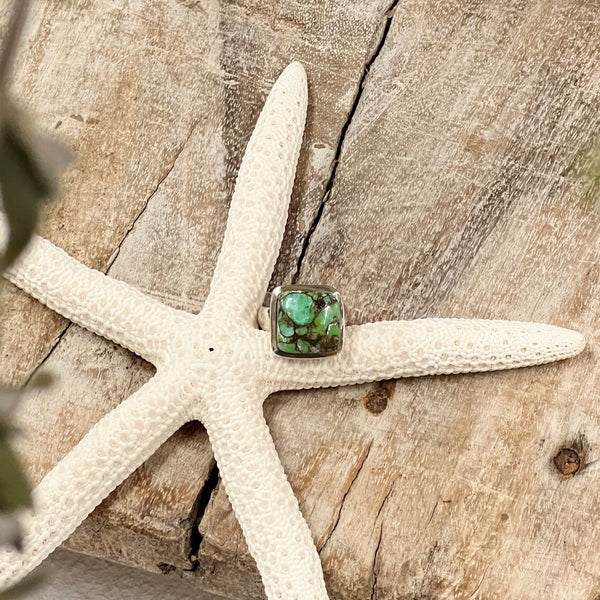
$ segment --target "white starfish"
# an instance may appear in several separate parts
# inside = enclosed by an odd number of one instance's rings
[[[547,325],[501,321],[432,319],[374,323],[347,327],[343,351],[333,357],[305,360],[278,357],[271,351],[270,334],[257,328],[257,317],[281,243],[308,104],[305,70],[298,62],[287,66],[270,93],[251,138],[238,175],[223,244],[206,303],[199,316],[170,308],[123,283],[86,267],[49,242],[37,237],[19,262],[6,274],[11,281],[68,319],[135,352],[156,366],[156,376],[99,421],[65,458],[50,471],[34,491],[35,513],[23,514],[24,552],[0,551],[0,586],[7,586],[37,566],[117,486],[186,421],[198,418],[206,427],[225,488],[259,570],[269,599],[312,600],[327,598],[319,557],[279,460],[262,413],[262,403],[269,394],[279,390],[343,385],[389,378],[502,369],[538,364],[570,357],[582,351],[585,342],[579,333]]]

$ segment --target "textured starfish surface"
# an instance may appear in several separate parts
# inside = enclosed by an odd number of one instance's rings
[[[70,320],[135,352],[157,366],[156,376],[99,421],[62,461],[49,472],[34,491],[35,511],[23,514],[24,552],[0,551],[0,587],[8,586],[31,570],[75,530],[88,514],[187,420],[198,419],[205,424],[224,485],[270,599],[307,600],[327,599],[320,561],[309,530],[282,467],[262,413],[262,403],[269,394],[279,390],[343,385],[390,378],[501,369],[539,364],[570,357],[582,351],[584,342],[580,333],[548,325],[505,321],[430,319],[371,323],[347,327],[343,350],[335,356],[310,360],[279,357],[272,352],[269,333],[257,327],[257,317],[281,244],[303,131],[307,104],[306,74],[299,62],[287,66],[270,93],[251,138],[237,178],[224,240],[208,296],[201,314],[195,315],[171,308],[128,286],[83,265],[39,236],[7,275],[15,284]]]

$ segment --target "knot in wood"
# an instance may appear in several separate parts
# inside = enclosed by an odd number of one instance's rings
[[[555,456],[553,460],[555,466],[559,473],[564,476],[573,476],[580,470],[582,463],[581,457],[577,451],[572,448],[561,448]]]
[[[393,396],[395,389],[396,380],[388,380],[386,381],[378,382],[372,390],[368,393],[364,399],[364,404],[366,409],[373,414],[380,414],[387,408],[388,402]]]

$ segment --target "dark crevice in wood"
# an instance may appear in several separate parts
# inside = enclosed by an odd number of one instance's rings
[[[175,566],[165,562],[161,562],[157,564],[158,569],[160,570],[163,575],[166,575],[178,569]]]
[[[333,534],[339,523],[344,505],[347,498],[363,467],[370,453],[374,441],[371,441],[354,474],[342,497],[336,516],[334,523],[330,531],[322,545],[317,549],[320,554],[329,542]]]
[[[429,526],[436,512],[437,508],[439,504],[439,500],[437,500],[434,505],[427,522],[425,526],[425,529]]]
[[[160,178],[154,189],[146,199],[142,208],[130,225],[114,251],[104,271],[107,275],[119,255],[123,244],[141,217],[148,207],[151,200],[156,194],[160,188],[162,184],[173,170],[178,159],[188,143],[199,122],[195,122],[183,143],[178,149],[174,157],[166,171]],[[36,368],[24,383],[23,387],[29,383],[34,375],[50,357],[59,344],[70,327],[72,323],[70,321],[59,335],[57,340],[49,350]]]
[[[183,527],[189,528],[189,534],[187,548],[187,556],[191,566],[189,570],[194,571],[198,569],[199,565],[198,554],[203,537],[199,530],[199,525],[202,520],[214,491],[217,487],[219,480],[219,471],[215,461],[204,484],[201,488],[192,507],[187,519],[182,522]]]
[[[158,191],[162,184],[173,170],[177,161],[185,148],[199,123],[197,120],[190,130],[184,141],[180,146],[166,171],[160,178],[152,193],[147,198],[141,210],[132,222],[110,258],[107,266],[103,273],[108,274],[110,269],[118,257],[122,246],[140,218],[147,208],[151,200]],[[72,322],[68,322],[64,328],[59,334],[58,338],[26,380],[22,387],[27,386],[35,375],[51,356],[71,326]]]
[[[375,600],[376,596],[377,588],[378,571],[377,566],[378,557],[382,539],[383,531],[383,518],[380,524],[380,529],[379,536],[374,555],[372,566],[372,575],[373,579],[370,600]],[[375,523],[378,520],[384,508],[394,489],[395,481],[390,487],[380,506],[375,519]]]
[[[377,567],[378,556],[381,544],[383,531],[383,521],[380,527],[380,531],[378,540],[374,555],[372,570],[373,581],[372,586],[370,600],[375,600],[377,591],[376,587],[377,587],[378,572]]]
[[[39,372],[53,353],[73,323],[69,321],[62,331],[59,334],[56,340],[42,359],[37,366],[27,378],[21,387],[24,388],[29,385],[34,378]]]
[[[377,520],[381,514],[394,488],[395,482],[390,486],[390,487],[380,506],[376,515],[375,521],[376,520]]]
[[[179,147],[176,152],[174,157],[165,171],[160,177],[158,182],[146,199],[141,209],[131,223],[112,255],[104,272],[108,274],[111,268],[117,259],[124,243],[127,239],[137,223],[148,207],[150,202],[160,189],[163,183],[171,173],[175,167],[178,160],[187,145],[198,125],[200,121],[196,121],[191,128],[183,143]]]
[[[333,186],[343,146],[347,132],[360,103],[366,79],[372,66],[377,59],[385,43],[387,37],[390,30],[395,10],[399,0],[394,0],[386,11],[385,16],[386,20],[381,37],[373,53],[366,63],[357,87],[357,91],[347,118],[342,127],[335,154],[332,164],[332,169],[321,200],[316,213],[305,237],[297,263],[296,270],[292,277],[292,284],[297,283],[305,256],[307,252],[312,236],[316,229],[322,217],[324,208],[330,196]]]

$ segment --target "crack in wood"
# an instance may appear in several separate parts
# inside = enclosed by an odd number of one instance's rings
[[[333,534],[339,523],[344,504],[366,461],[373,445],[373,440],[371,440],[351,480],[342,497],[336,516],[334,523],[329,533],[323,543],[318,550],[320,554],[329,542]]]
[[[188,144],[193,134],[200,122],[198,119],[194,123],[185,139],[176,152],[174,157],[164,173],[160,178],[153,190],[146,199],[141,209],[137,215],[133,220],[113,253],[105,270],[105,274],[108,274],[113,265],[116,261],[120,253],[122,247],[137,223],[148,207],[150,202],[158,192],[164,182],[174,169],[179,158]]]
[[[158,191],[162,184],[173,170],[180,156],[190,140],[200,121],[196,121],[190,130],[184,141],[178,149],[170,165],[160,179],[152,192],[145,201],[141,210],[132,222],[110,258],[107,266],[103,272],[107,275],[118,257],[122,246],[137,222],[148,207],[151,200]],[[64,329],[60,332],[56,341],[51,347],[23,384],[23,388],[29,384],[34,376],[52,355],[73,323],[68,321]]]
[[[295,273],[292,276],[292,284],[296,283],[299,277],[303,262],[308,250],[311,239],[322,217],[325,205],[329,199],[333,186],[344,142],[350,125],[360,103],[366,79],[372,66],[377,59],[385,43],[387,37],[390,30],[395,10],[399,0],[394,0],[386,11],[385,16],[386,20],[381,37],[373,53],[365,64],[349,114],[342,127],[336,150],[332,164],[332,169],[321,200],[304,240],[297,262]]]
[[[213,463],[205,482],[201,487],[194,503],[187,518],[183,520],[180,524],[184,529],[189,529],[189,535],[187,545],[187,556],[191,566],[188,570],[195,571],[199,568],[199,561],[198,556],[203,537],[199,530],[199,525],[202,520],[214,491],[217,487],[219,482],[219,471],[216,462]]]
[[[378,557],[382,539],[383,529],[383,520],[380,526],[380,531],[378,540],[374,555],[372,567],[373,580],[371,592],[370,600],[376,600],[378,572],[377,565]]]
[[[375,518],[376,522],[382,512],[384,507],[388,500],[394,488],[395,482],[395,480],[390,487],[379,508]]]
[[[439,498],[435,503],[429,517],[425,526],[424,529],[427,529],[433,519],[434,515],[435,515],[437,508],[439,504]]]
[[[380,528],[378,540],[375,550],[372,566],[373,581],[372,586],[370,599],[373,600],[376,598],[378,573],[377,565],[378,557],[382,539],[383,531],[383,518],[380,524]],[[395,481],[394,481],[385,496],[376,514],[375,521],[377,521],[382,513],[384,508],[394,489]]]
[[[30,384],[33,379],[39,372],[53,353],[60,343],[65,335],[72,325],[72,321],[67,321],[67,323],[63,330],[60,332],[56,340],[52,345],[48,351],[35,368],[27,378],[21,387],[23,389]]]

